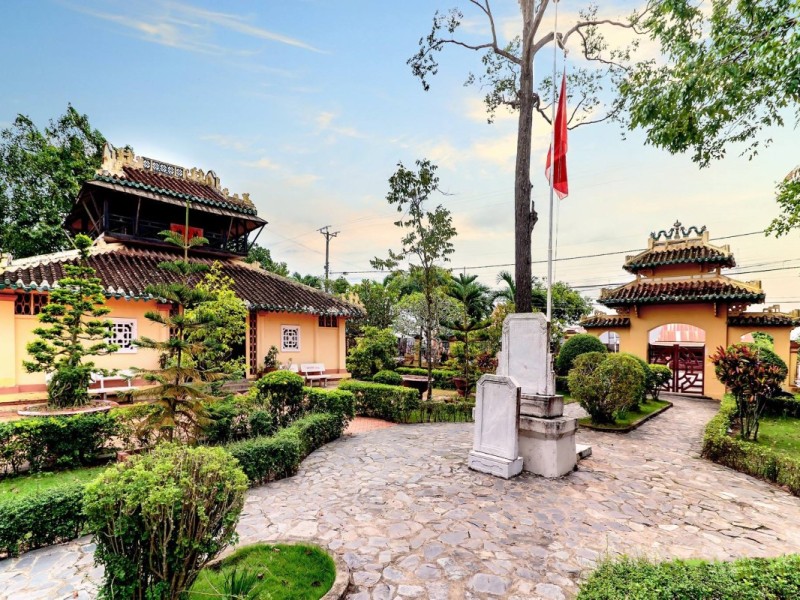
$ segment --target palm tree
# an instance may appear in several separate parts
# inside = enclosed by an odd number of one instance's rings
[[[515,300],[516,288],[514,277],[509,271],[502,271],[498,274],[496,282],[499,284],[503,283],[506,285],[505,289],[500,289],[492,293],[492,300],[502,299],[504,303],[514,303]]]

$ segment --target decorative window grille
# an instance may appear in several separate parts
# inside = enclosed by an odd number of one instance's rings
[[[24,294],[17,294],[15,301],[15,315],[38,315],[43,307],[48,303],[48,296],[44,294],[22,293]]]
[[[338,328],[338,316],[323,315],[319,315],[319,327]]]
[[[134,319],[123,319],[115,318],[110,320],[112,324],[112,336],[106,341],[119,346],[117,353],[137,353],[137,348],[134,342],[137,337],[137,321]]]
[[[285,325],[281,327],[281,352],[300,352],[300,326],[289,326]]]
[[[257,312],[252,310],[249,314],[249,351],[250,375],[256,375],[259,368],[259,363],[257,349]]]

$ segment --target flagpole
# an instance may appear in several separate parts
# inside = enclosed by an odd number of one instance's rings
[[[556,67],[558,43],[557,33],[558,11],[558,0],[554,0],[555,7],[554,24],[554,36],[553,41],[554,45],[553,58],[553,97],[551,105],[551,121],[552,129],[551,133],[550,168],[549,223],[547,274],[546,313],[548,325],[548,338],[550,337],[552,326],[552,288],[553,266],[553,234],[554,192],[554,169],[556,158],[555,138],[556,88]]]

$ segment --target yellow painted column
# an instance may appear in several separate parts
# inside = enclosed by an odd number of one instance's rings
[[[15,320],[15,305],[16,293],[0,293],[0,335],[2,339],[0,343],[0,388],[11,388],[17,386],[16,375],[17,366],[16,345],[17,347]]]

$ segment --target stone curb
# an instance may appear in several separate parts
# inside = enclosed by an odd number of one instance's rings
[[[674,406],[672,402],[668,402],[668,404],[628,426],[623,428],[609,428],[601,426],[597,426],[590,424],[584,424],[579,422],[580,427],[596,431],[623,434],[628,433],[636,429],[651,419],[661,414]]]
[[[350,569],[344,560],[337,553],[332,553],[323,547],[307,539],[292,537],[275,540],[253,540],[241,545],[235,547],[229,546],[216,558],[206,564],[204,568],[213,568],[230,556],[238,550],[252,545],[259,544],[277,545],[278,544],[302,544],[316,547],[332,558],[335,564],[336,572],[336,576],[331,588],[320,600],[341,600],[346,594],[350,584]]]

